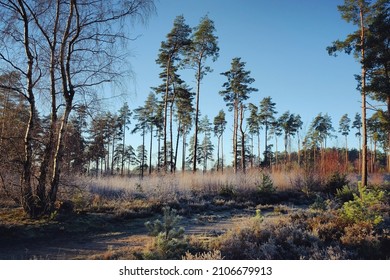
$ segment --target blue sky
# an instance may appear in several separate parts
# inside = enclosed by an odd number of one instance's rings
[[[143,104],[151,88],[161,83],[158,77],[161,70],[155,63],[161,43],[172,28],[176,15],[184,15],[187,23],[192,27],[196,26],[201,18],[206,14],[214,21],[220,49],[219,58],[214,64],[210,59],[207,63],[214,71],[204,78],[201,85],[200,104],[202,115],[208,115],[211,121],[221,108],[227,113],[228,124],[225,151],[230,148],[232,113],[228,112],[223,100],[219,93],[226,78],[219,73],[229,70],[232,58],[239,57],[246,62],[246,69],[251,71],[251,75],[256,81],[251,85],[259,89],[258,93],[253,93],[249,101],[257,105],[264,97],[271,96],[276,105],[278,116],[288,110],[292,113],[301,115],[303,122],[303,135],[307,130],[312,120],[320,112],[330,114],[337,133],[339,120],[346,112],[352,120],[360,110],[360,95],[356,88],[355,74],[360,72],[359,63],[351,56],[341,54],[336,58],[328,55],[326,49],[335,39],[342,39],[357,28],[342,20],[337,8],[344,0],[248,0],[244,1],[228,0],[156,0],[157,14],[152,16],[145,26],[137,25],[132,29],[132,36],[141,36],[130,44],[132,57],[130,61],[136,79],[128,83],[126,100],[133,109]],[[195,87],[194,70],[183,70],[182,76],[190,86]],[[342,147],[345,139],[339,136],[328,144]],[[351,145],[358,145],[352,130],[348,139]],[[139,139],[133,137],[132,146],[140,145]],[[121,107],[122,98],[115,106]]]

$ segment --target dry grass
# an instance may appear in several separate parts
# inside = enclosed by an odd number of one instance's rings
[[[324,177],[314,171],[293,167],[288,170],[275,170],[271,172],[256,169],[248,170],[246,174],[227,171],[223,173],[209,172],[204,174],[199,172],[195,174],[191,173],[163,174],[153,174],[142,179],[136,176],[132,177],[109,176],[105,177],[83,177],[75,178],[76,183],[79,187],[78,192],[74,193],[69,199],[75,202],[76,208],[81,209],[92,209],[100,212],[109,211],[114,212],[120,216],[127,216],[136,213],[145,214],[158,211],[165,205],[169,205],[175,208],[185,208],[189,203],[193,209],[201,209],[211,205],[225,206],[229,200],[230,207],[234,207],[236,203],[244,207],[244,202],[251,203],[279,203],[286,200],[294,200],[298,203],[305,203],[303,196],[309,199],[318,191],[326,191],[324,188],[331,177]],[[263,181],[263,174],[267,174],[271,180],[276,191],[273,195],[260,195],[259,191]],[[348,175],[347,181],[351,182],[352,187],[357,185],[357,175]],[[373,175],[371,180],[377,184],[383,182],[383,175]],[[341,187],[337,185],[332,187]]]
[[[149,176],[145,176],[142,180],[137,177],[112,177],[86,178],[78,178],[84,185],[93,190],[99,190],[108,194],[111,192],[115,193],[126,194],[128,195],[141,192],[150,197],[158,196],[159,197],[175,194],[186,195],[196,192],[210,194],[217,194],[224,188],[229,187],[238,191],[251,191],[256,190],[261,181],[262,171],[256,170],[250,170],[245,174],[241,173],[235,174],[231,172],[219,173],[208,173],[204,174],[200,173],[195,174],[189,173],[184,173],[160,175],[156,174]],[[298,170],[287,172],[278,171],[269,174],[274,183],[275,187],[280,190],[290,190],[294,188],[293,183],[297,177],[303,174]]]

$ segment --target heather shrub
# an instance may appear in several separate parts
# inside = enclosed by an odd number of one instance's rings
[[[316,198],[313,204],[310,205],[310,209],[314,210],[325,211],[327,209],[327,205],[325,199],[318,195],[316,195]]]
[[[223,258],[220,251],[218,250],[214,250],[212,251],[206,252],[193,254],[189,252],[186,252],[182,259],[185,260],[222,260]]]
[[[318,190],[321,185],[321,178],[318,173],[317,173],[313,170],[309,168],[306,168],[303,173],[299,175],[294,178],[291,183],[294,187],[294,189],[299,190],[300,190],[308,197],[310,196],[312,192]]]
[[[338,245],[332,245],[322,248],[318,248],[314,250],[313,249],[313,253],[310,257],[311,260],[347,260],[355,258],[355,254],[343,248]]]
[[[345,234],[340,239],[342,244],[348,247],[352,250],[356,250],[358,256],[362,259],[376,259],[380,257],[381,251],[381,245],[382,237],[374,231],[374,227],[372,223],[367,221],[363,221],[361,222],[355,223],[345,228]]]
[[[307,226],[303,223],[289,218],[282,218],[276,222],[260,222],[254,218],[251,222],[242,227],[234,229],[217,239],[214,245],[214,249],[221,251],[222,256],[226,259],[266,259],[270,260],[275,259],[300,259],[302,258],[309,259],[316,245],[319,240],[307,230]]]
[[[345,220],[340,217],[336,212],[327,211],[309,218],[307,222],[310,230],[310,231],[323,242],[327,244],[330,244],[334,242],[338,242],[344,234],[344,229],[347,225]]]

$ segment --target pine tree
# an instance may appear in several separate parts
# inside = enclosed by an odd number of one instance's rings
[[[221,109],[218,114],[214,119],[214,123],[213,121],[214,127],[214,135],[218,138],[217,153],[217,171],[218,173],[220,166],[221,168],[221,172],[223,173],[223,135],[226,128],[226,124],[227,122],[225,118],[225,112]],[[222,151],[221,160],[220,159],[220,146]]]
[[[215,29],[214,22],[206,16],[201,19],[201,20],[198,26],[194,28],[194,31],[192,35],[192,42],[187,52],[187,63],[194,67],[196,71],[195,75],[197,83],[196,95],[195,116],[194,146],[194,150],[197,150],[198,142],[199,122],[199,110],[200,88],[201,81],[205,75],[209,72],[211,72],[211,68],[205,64],[207,58],[211,57],[214,62],[218,57],[219,52],[218,41],[217,43],[218,38],[215,34]],[[193,172],[196,172],[197,159],[196,161],[197,153],[194,154],[193,169],[192,167]]]
[[[185,87],[178,88],[177,96],[175,100],[176,108],[176,116],[178,123],[177,139],[176,143],[175,162],[175,171],[176,167],[177,160],[179,139],[180,135],[182,138],[182,171],[185,171],[185,163],[187,140],[187,136],[192,128],[194,109],[193,105],[194,93],[189,88]]]
[[[134,110],[134,118],[137,122],[136,127],[132,130],[132,134],[133,133],[141,132],[142,140],[142,145],[140,145],[137,149],[137,156],[139,160],[141,174],[140,172],[140,175],[142,179],[144,175],[145,160],[147,157],[147,155],[145,155],[145,141],[146,133],[148,129],[148,113],[144,106],[140,106]],[[140,151],[142,151],[142,155],[140,155]]]
[[[265,132],[265,149],[266,149],[264,153],[265,157],[264,158],[264,163],[266,166],[269,165],[269,160],[266,155],[269,155],[269,151],[267,150],[269,146],[268,143],[268,133],[269,129],[275,121],[275,115],[277,112],[275,108],[276,103],[272,102],[272,98],[268,96],[263,99],[260,103],[260,109],[259,116],[260,122],[263,126],[264,124]]]
[[[344,51],[349,55],[352,51],[356,57],[358,57],[361,67],[360,86],[362,102],[362,152],[361,173],[363,186],[367,185],[368,174],[367,165],[367,126],[366,122],[367,118],[366,109],[367,85],[366,86],[367,78],[367,63],[366,54],[367,46],[366,46],[368,26],[372,20],[374,10],[371,5],[371,1],[363,0],[344,0],[344,5],[339,5],[338,8],[343,19],[348,22],[358,26],[358,31],[348,35],[344,41],[336,40],[333,45],[327,48],[329,54],[334,54],[338,51]]]
[[[146,125],[148,125],[148,130],[150,134],[149,153],[149,169],[148,173],[151,174],[152,170],[152,162],[153,138],[153,134],[154,128],[157,124],[157,120],[158,102],[157,98],[154,93],[150,92],[145,102],[144,109],[144,113],[146,117]]]
[[[347,170],[349,160],[348,159],[348,137],[350,129],[350,123],[351,121],[347,114],[344,114],[341,118],[339,122],[339,131],[345,138],[345,167]]]
[[[201,151],[201,158],[198,160],[203,163],[203,172],[206,172],[208,160],[212,160],[212,153],[214,149],[214,146],[211,141],[211,137],[212,125],[207,115],[206,115],[200,120],[199,127],[199,133],[203,133],[204,136],[200,146],[199,144],[199,146]]]
[[[249,128],[249,133],[251,136],[251,168],[253,168],[253,163],[255,158],[254,153],[254,142],[253,144],[254,135],[257,135],[258,149],[258,162],[260,162],[260,120],[257,106],[251,103],[248,106],[250,114],[246,121]]]
[[[372,98],[377,101],[385,103],[387,111],[382,114],[381,122],[387,127],[387,140],[388,146],[383,147],[387,154],[387,169],[390,173],[390,124],[390,43],[390,5],[388,0],[380,0],[374,5],[375,11],[375,16],[368,28],[366,46],[366,52],[365,63],[367,70],[367,90]]]
[[[168,114],[168,107],[170,91],[172,91],[172,70],[175,69],[175,63],[180,60],[180,55],[190,46],[191,42],[189,38],[191,32],[191,28],[185,23],[184,15],[180,15],[175,18],[172,30],[168,33],[166,37],[166,41],[163,41],[161,44],[160,52],[156,61],[163,68],[166,73],[162,76],[165,80],[164,99],[164,108],[163,143],[163,159],[164,171],[167,171],[167,136]]]
[[[233,158],[234,172],[236,173],[238,169],[238,130],[240,127],[241,135],[241,150],[243,154],[245,150],[245,137],[243,129],[244,111],[245,108],[244,103],[249,97],[249,93],[258,91],[258,89],[249,86],[256,80],[250,77],[250,71],[246,71],[245,68],[246,63],[241,61],[241,58],[233,58],[230,70],[220,74],[226,77],[228,81],[223,84],[224,90],[221,90],[220,93],[225,101],[229,111],[234,111],[233,143]],[[242,160],[242,171],[245,172],[245,160]]]
[[[354,128],[358,131],[355,134],[355,135],[358,139],[359,143],[359,167],[361,166],[361,140],[362,136],[361,132],[362,126],[362,119],[359,113],[356,113],[355,116],[354,120],[352,124],[352,128]],[[359,172],[360,174],[361,172],[361,168],[359,168]]]
[[[131,119],[132,113],[127,103],[126,101],[120,109],[119,108],[119,113],[118,120],[121,127],[121,131],[122,145],[121,144],[122,150],[120,173],[122,177],[124,174],[124,164],[125,156],[124,158],[126,143],[126,130],[129,129],[128,125],[131,124]]]

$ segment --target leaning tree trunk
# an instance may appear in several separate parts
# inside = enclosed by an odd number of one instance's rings
[[[54,203],[56,202],[58,189],[59,188],[61,168],[61,164],[63,156],[63,142],[66,131],[67,126],[69,117],[72,107],[72,101],[68,101],[61,122],[60,128],[58,133],[56,146],[53,152],[53,168],[51,181],[50,186],[50,190],[48,194],[48,198],[49,200],[45,210],[48,212],[52,211],[54,207]]]
[[[31,182],[32,174],[32,132],[34,127],[35,111],[35,102],[33,96],[30,96],[29,100],[30,104],[30,110],[29,119],[26,130],[24,140],[24,156],[22,173],[21,180],[21,190],[22,198],[21,200],[24,211],[31,217],[36,217],[36,209]]]
[[[177,132],[175,148],[174,165],[174,172],[176,172],[177,166],[178,149],[180,137],[181,123],[179,119],[179,122]]]

